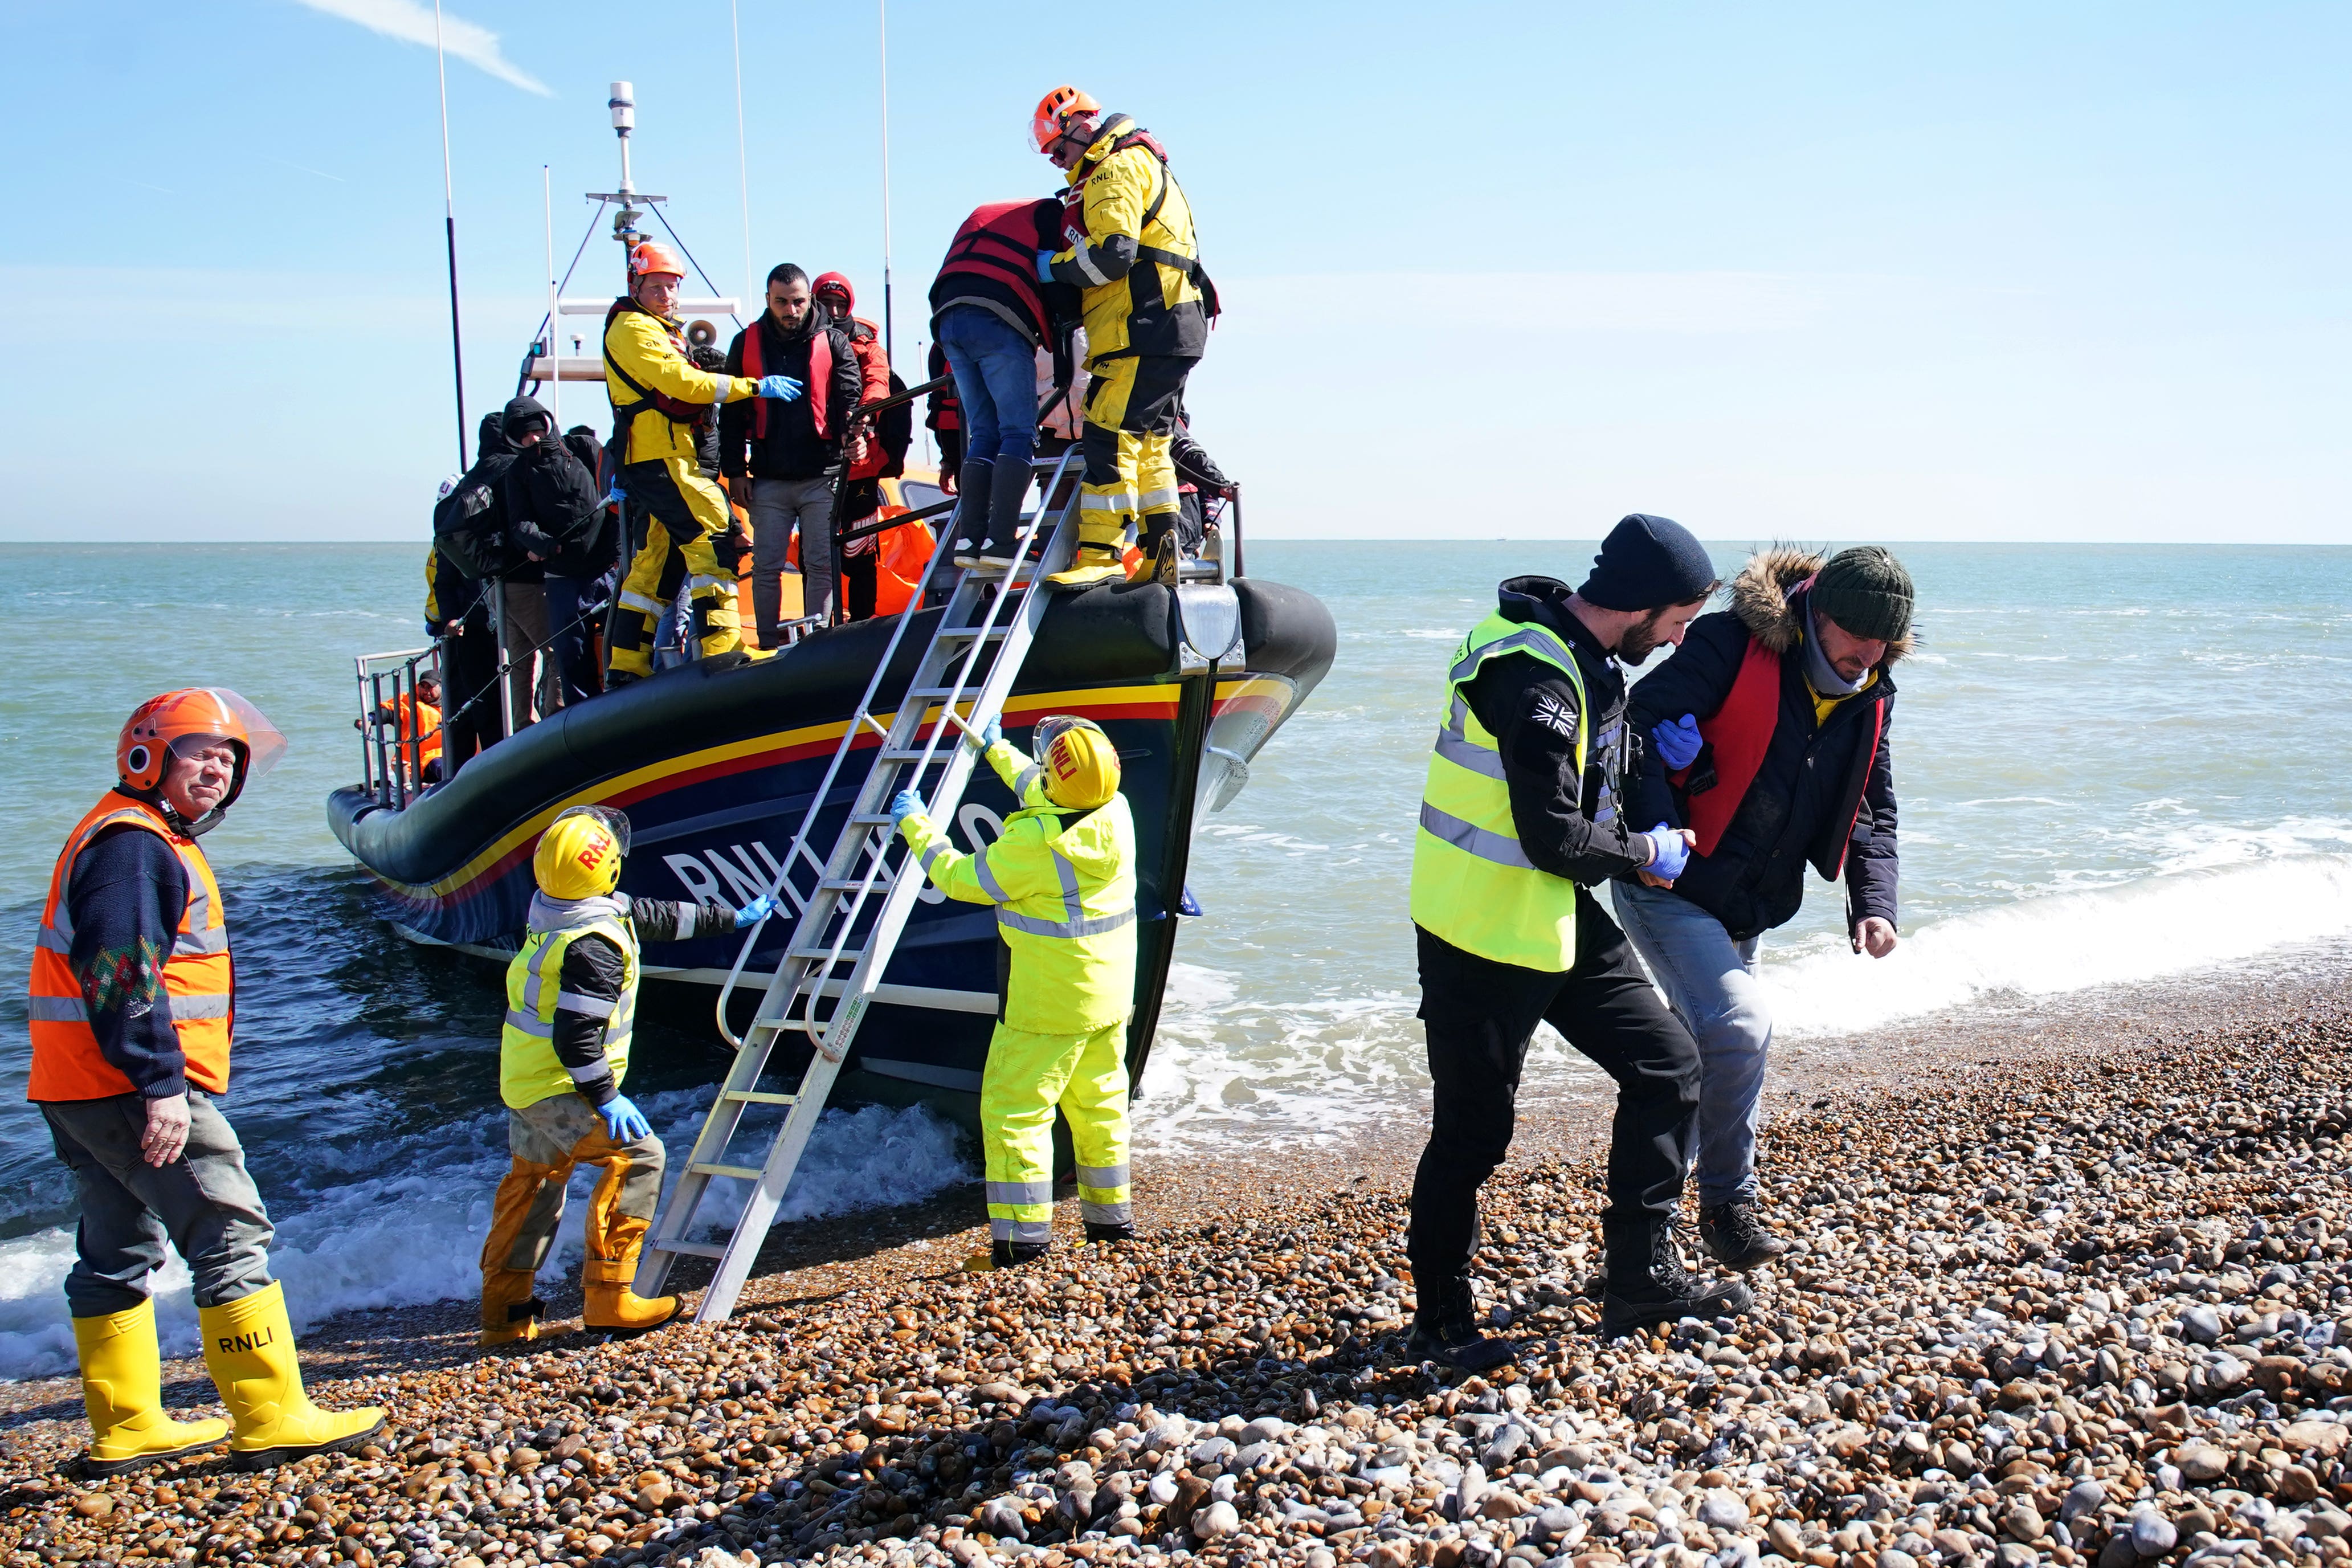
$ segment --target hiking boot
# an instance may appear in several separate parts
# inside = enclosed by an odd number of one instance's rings
[[[1085,1238],[1088,1243],[1134,1241],[1138,1237],[1138,1232],[1132,1224],[1108,1224],[1088,1221],[1085,1225]]]
[[[1732,1269],[1747,1271],[1788,1253],[1790,1244],[1764,1227],[1753,1199],[1741,1198],[1724,1205],[1701,1208],[1700,1234],[1706,1249],[1718,1263]]]
[[[1599,1330],[1603,1337],[1614,1338],[1654,1325],[1692,1318],[1706,1320],[1744,1312],[1754,1302],[1751,1289],[1738,1279],[1714,1284],[1685,1270],[1673,1237],[1671,1223],[1661,1218],[1606,1228],[1608,1282]]]
[[[1405,1354],[1412,1360],[1436,1361],[1467,1373],[1485,1373],[1512,1363],[1516,1358],[1516,1344],[1508,1339],[1486,1336],[1476,1328],[1475,1302],[1467,1278],[1457,1278],[1440,1284],[1423,1296],[1406,1341]]]

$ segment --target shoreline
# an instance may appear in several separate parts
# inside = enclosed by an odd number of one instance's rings
[[[904,1530],[882,1540],[926,1562],[1052,1533],[1042,1521],[1076,1492],[1116,1490],[1144,1524],[1076,1542],[1079,1552],[1192,1550],[1228,1558],[1242,1541],[1381,1558],[1402,1521],[1408,1552],[1383,1568],[1426,1561],[1493,1568],[1486,1554],[1699,1568],[1690,1540],[1751,1541],[1744,1554],[1818,1567],[1923,1568],[1929,1562],[2087,1563],[2117,1534],[2077,1498],[2067,1545],[2047,1530],[2021,1534],[2013,1500],[2032,1494],[2054,1521],[2079,1488],[2067,1470],[2197,1525],[2199,1497],[2223,1534],[2236,1526],[2232,1507],[2210,1508],[2215,1489],[2332,1496],[2349,1426],[2287,1442],[2288,1415],[2352,1405],[2352,1352],[2306,1342],[2339,1314],[2352,1320],[2352,1276],[2326,1248],[2352,1225],[2332,1134],[2293,1152],[2352,1097],[2352,1012],[2336,1000],[2340,975],[2282,962],[2271,972],[1975,1007],[1869,1040],[1799,1039],[1781,1046],[1765,1133],[1769,1219],[1804,1245],[1784,1267],[1759,1273],[1757,1309],[1730,1330],[1602,1345],[1588,1332],[1598,1306],[1579,1293],[1598,1260],[1598,1156],[1605,1108],[1561,1074],[1532,1071],[1512,1162],[1488,1188],[1487,1304],[1514,1303],[1540,1339],[1518,1373],[1493,1387],[1434,1378],[1378,1352],[1394,1348],[1411,1290],[1400,1271],[1403,1192],[1423,1125],[1417,1108],[1344,1148],[1291,1147],[1243,1157],[1141,1155],[1138,1188],[1153,1195],[1147,1241],[1114,1249],[1063,1247],[1041,1272],[962,1276],[961,1259],[985,1243],[971,1190],[778,1231],[730,1323],[709,1330],[681,1326],[625,1345],[572,1335],[485,1353],[475,1346],[471,1300],[340,1316],[305,1336],[304,1370],[321,1404],[387,1403],[401,1431],[387,1431],[375,1457],[333,1457],[256,1478],[230,1477],[216,1456],[84,1488],[56,1467],[84,1441],[77,1384],[67,1377],[0,1390],[0,1544],[15,1562],[131,1560],[134,1520],[141,1538],[194,1551],[196,1561],[302,1561],[313,1546],[257,1549],[213,1527],[250,1502],[314,1494],[350,1522],[371,1562],[668,1561],[694,1528],[697,1552],[716,1544],[757,1551],[757,1562],[858,1549],[856,1542],[803,1539],[813,1497],[839,1498],[843,1456],[907,1450],[914,1434],[939,1434],[880,1491],[908,1505],[872,1525]],[[2211,1352],[2174,1383],[2162,1381],[2162,1332],[2194,1307],[2233,1310],[2249,1299],[2302,1312],[2303,1354],[2249,1355],[2234,1383],[2200,1387]],[[2197,1223],[2284,1205],[2322,1238],[2294,1237],[2305,1278],[2242,1282],[2195,1242]],[[515,1465],[533,1437],[576,1447],[485,1500],[460,1488],[490,1519],[462,1518],[448,1550],[419,1547],[401,1512],[429,1515],[441,1472]],[[1295,1425],[1255,1435],[1283,1462],[1239,1494],[1231,1535],[1211,1511],[1213,1436],[1189,1431],[1168,1465],[1173,1414],[1240,1426],[1264,1415]],[[1830,1500],[1875,1496],[1937,1511],[1937,1529],[1915,1531],[1926,1555],[1895,1562],[1848,1535]],[[2192,1435],[2266,1437],[2236,1489],[2220,1488],[2237,1458],[2202,1483],[2163,1479],[2151,1455],[2185,1447]],[[1536,1488],[1475,1477],[1448,1454],[1467,1409],[1483,1442],[1498,1426],[1523,1431]],[[2035,1167],[2056,1160],[2074,1173],[2049,1192],[2022,1180],[1970,1194],[1948,1178],[2017,1141],[2015,1123],[2032,1119],[2048,1156],[2033,1145],[1997,1163]],[[2055,1442],[2018,1447],[2046,1473],[2033,1487],[1987,1472],[1984,1487],[1951,1448],[1961,1427]],[[2305,1121],[2248,1109],[2242,1085],[2276,1078],[2284,1066],[2327,1089]],[[2193,1162],[2147,1152],[2167,1090],[2175,1101],[2194,1087],[2221,1102],[2165,1110],[2161,1125],[2193,1131],[2210,1120],[2222,1142]],[[1759,1402],[1727,1393],[1757,1367],[1799,1432],[1761,1439],[1736,1413]],[[1615,1501],[1649,1507],[1648,1545],[1611,1554],[1591,1520]],[[2032,1364],[1961,1340],[1996,1310],[2008,1344],[2020,1323],[2050,1321]],[[987,1509],[1045,1483],[1057,1487],[1037,1521],[985,1531]],[[166,1363],[166,1403],[211,1405],[200,1364]],[[509,1516],[544,1521],[524,1551],[479,1555]],[[1050,1417],[1052,1466],[1019,1428],[1039,1397],[1074,1415]],[[1306,1463],[1335,1442],[1375,1442],[1397,1463]],[[1777,1467],[1767,1450],[1807,1451],[1813,1473],[1736,1476],[1732,1458]],[[2219,1414],[2195,1402],[2247,1392],[2275,1404],[2277,1418]],[[984,1496],[941,1489],[950,1470],[979,1474],[973,1444],[1008,1462],[981,1476]],[[2232,1179],[2242,1158],[2294,1173],[2294,1194]],[[703,1372],[669,1391],[624,1374]],[[2124,1376],[2131,1363],[2155,1376],[2145,1405]],[[690,1528],[657,1491],[697,1499]],[[508,1425],[487,1435],[460,1413],[496,1412]],[[1152,1502],[1155,1468],[1187,1490]],[[1075,1451],[1098,1487],[1071,1486]],[[1084,1289],[1077,1322],[1055,1296]],[[2352,1561],[2352,1547],[2287,1554]],[[594,1473],[629,1469],[621,1492]],[[2064,1199],[2064,1213],[2032,1206],[2036,1195]],[[1976,1211],[1974,1234],[1943,1222]],[[683,1446],[651,1439],[683,1425]],[[555,1305],[576,1314],[575,1285]],[[2075,1115],[2053,1119],[2053,1106],[2074,1104]]]

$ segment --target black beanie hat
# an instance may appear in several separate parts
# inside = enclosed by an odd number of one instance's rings
[[[1669,518],[1636,513],[1624,517],[1604,540],[1591,574],[1576,594],[1597,607],[1623,611],[1643,611],[1688,603],[1710,593],[1719,579],[1705,548],[1689,531]]]
[[[1890,552],[1880,546],[1860,546],[1843,551],[1830,560],[1818,573],[1810,595],[1812,607],[1847,632],[1860,638],[1897,642],[1908,635],[1915,593],[1909,574]]]

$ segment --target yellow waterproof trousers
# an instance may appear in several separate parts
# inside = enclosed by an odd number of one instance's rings
[[[684,582],[689,584],[692,636],[705,658],[740,648],[736,570],[719,557],[713,544],[731,528],[732,516],[723,493],[702,475],[693,457],[671,457],[625,466],[620,479],[634,514],[650,513],[653,521],[622,584],[614,617],[609,668],[639,679],[651,674],[651,654],[659,622]]]
[[[592,1284],[633,1279],[639,1251],[658,1204],[665,1162],[665,1149],[656,1136],[614,1145],[597,1113],[577,1094],[564,1093],[509,1112],[510,1171],[501,1181],[494,1198],[492,1222],[479,1258],[484,1279],[482,1325],[485,1334],[529,1336],[529,1320],[536,1314],[532,1280],[547,1256],[563,1215],[568,1179],[580,1163],[602,1166],[586,1216],[583,1279]]]
[[[1133,537],[1146,547],[1177,521],[1181,495],[1170,449],[1185,380],[1195,360],[1163,356],[1126,356],[1091,364],[1081,443],[1086,463],[1080,502],[1080,544],[1117,552]]]
[[[982,1079],[981,1111],[985,1149],[987,1205],[993,1240],[1041,1244],[1051,1241],[1054,1118],[1057,1105],[1070,1123],[1076,1159],[1083,1218],[1094,1224],[1131,1224],[1129,1154],[1128,1076],[1123,1059],[1127,1027],[1123,1021],[1085,1035],[1041,1035],[998,1025],[992,1036]]]

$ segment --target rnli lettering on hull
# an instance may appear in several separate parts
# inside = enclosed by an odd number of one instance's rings
[[[772,887],[782,869],[781,857],[761,839],[749,843],[710,847],[700,852],[671,852],[662,857],[690,899],[742,905],[750,903]],[[995,840],[1002,831],[1003,817],[985,806],[967,803],[957,815],[966,851],[975,853]],[[939,904],[945,896],[926,883],[918,895],[923,903]]]

